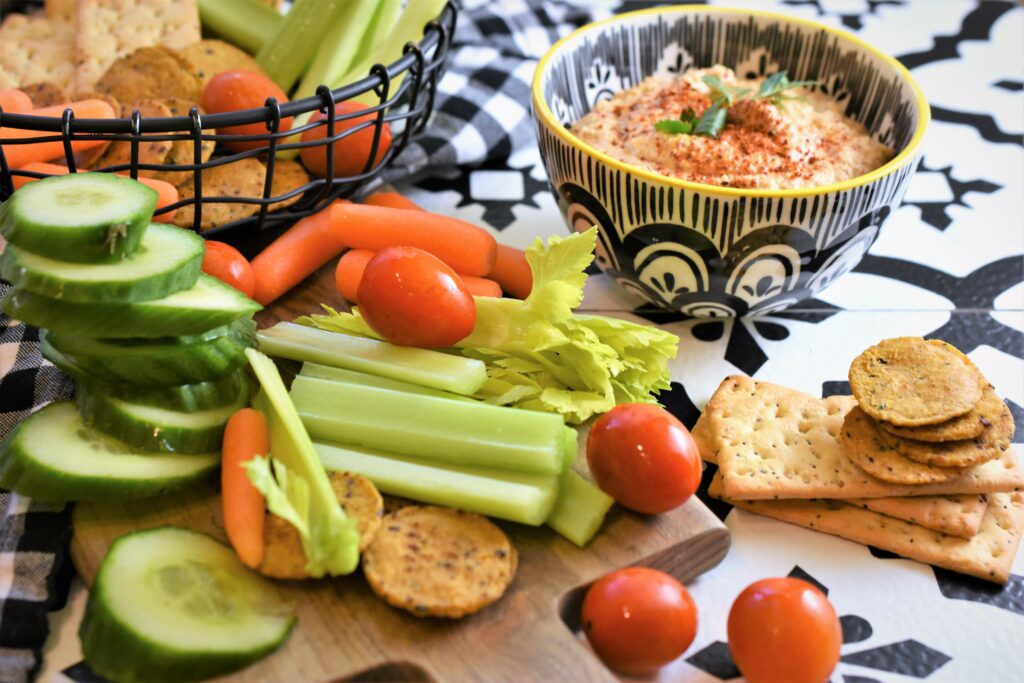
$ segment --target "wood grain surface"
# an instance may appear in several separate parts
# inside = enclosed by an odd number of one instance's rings
[[[387,605],[373,594],[359,571],[349,577],[301,582],[280,582],[280,590],[297,605],[299,624],[280,651],[223,680],[269,683],[400,680],[467,681],[614,681],[615,677],[576,636],[582,588],[612,569],[633,565],[654,566],[686,582],[718,564],[729,549],[729,533],[719,520],[695,497],[679,509],[657,516],[639,516],[614,507],[599,534],[589,546],[581,550],[546,527],[534,528],[498,521],[521,553],[517,576],[503,599],[479,613],[458,621],[415,617]],[[120,535],[140,529],[174,524],[203,531],[226,543],[217,491],[212,483],[149,500],[77,504],[73,514],[72,559],[84,581],[90,585],[109,544]],[[317,310],[320,302],[343,307],[333,287],[334,260],[284,298],[256,316],[261,327]],[[579,458],[577,466],[585,468],[585,458]]]

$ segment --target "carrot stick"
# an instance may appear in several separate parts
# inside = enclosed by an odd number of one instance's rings
[[[382,207],[415,210],[423,211],[419,205],[402,195],[396,192],[377,192],[367,196],[363,201],[364,204]]]
[[[14,88],[0,89],[0,106],[4,113],[27,113],[33,109],[33,105],[30,97],[22,91]]]
[[[158,193],[157,210],[179,201],[179,195],[176,187],[167,182],[160,180],[140,177],[138,181],[154,190]],[[21,170],[51,175],[64,175],[68,173],[69,168],[57,164],[42,162],[32,162],[17,170]],[[38,179],[30,177],[17,175],[13,175],[12,179],[15,190],[28,183]],[[170,222],[177,210],[153,216],[153,220],[157,222]],[[118,173],[117,175],[128,177],[128,173]]]
[[[496,243],[493,237],[482,228],[458,219],[424,211],[355,204],[342,204],[332,207],[330,223],[338,242],[348,247],[375,251],[392,246],[409,246],[419,248],[436,256],[459,273],[485,277],[493,268],[496,252]]]
[[[523,251],[515,248],[498,244],[495,264],[489,275],[494,280],[500,285],[503,291],[518,299],[524,299],[531,293],[533,278],[531,269]]]
[[[357,291],[367,264],[374,256],[376,252],[360,249],[354,249],[348,251],[340,258],[335,272],[336,286],[339,293],[347,300],[351,302],[357,302]],[[501,297],[501,289],[497,282],[488,279],[460,274],[459,277],[472,296],[480,296]]]
[[[265,502],[263,496],[252,484],[243,465],[252,458],[267,455],[270,449],[268,430],[264,414],[251,408],[244,408],[234,413],[227,423],[223,440],[221,477],[223,514],[225,531],[241,562],[254,569],[262,562],[265,550],[264,529]]]
[[[344,247],[332,226],[332,210],[347,203],[339,201],[319,212],[300,220],[255,257],[251,263],[256,279],[255,300],[264,305],[271,303],[343,251]]]
[[[32,162],[52,160],[64,156],[63,141],[55,140],[50,142],[43,142],[27,144],[4,144],[3,148],[9,168],[21,168]],[[114,110],[107,101],[96,99],[91,99],[36,109],[26,112],[34,116],[49,117],[61,117],[65,109],[69,108],[73,110],[76,118],[93,119],[108,119],[114,117]],[[3,127],[0,131],[0,139],[25,139],[53,135],[58,133],[44,133],[33,130],[26,130]],[[76,153],[110,143],[98,139],[74,140],[70,145]]]

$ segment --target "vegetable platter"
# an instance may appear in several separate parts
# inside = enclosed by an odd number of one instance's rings
[[[359,575],[312,581],[279,583],[280,590],[297,608],[298,623],[281,650],[226,679],[240,681],[334,680],[362,676],[385,680],[490,681],[558,680],[616,680],[616,676],[595,657],[579,635],[579,608],[585,587],[612,570],[633,565],[653,566],[686,582],[719,563],[729,549],[729,531],[695,496],[685,504],[662,515],[642,516],[616,508],[610,512],[596,538],[581,549],[547,528],[497,522],[519,550],[518,573],[502,599],[483,611],[460,620],[414,617],[379,600]],[[219,541],[226,541],[219,498],[213,485],[204,485],[164,498],[110,503],[80,503],[75,507],[72,558],[86,583],[91,585],[103,556],[115,538],[130,531],[173,525],[207,532]],[[319,303],[330,299],[334,288],[333,266],[328,266],[255,317],[261,328],[318,310]],[[585,472],[587,458],[579,457],[573,467]]]

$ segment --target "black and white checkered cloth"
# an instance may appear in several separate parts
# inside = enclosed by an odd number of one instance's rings
[[[530,84],[536,62],[557,39],[597,17],[595,11],[583,7],[536,0],[470,0],[462,3],[448,68],[438,88],[434,117],[427,131],[409,145],[387,176],[389,182],[454,166],[472,166],[515,157],[536,145],[530,113]],[[42,504],[8,492],[0,492],[0,509],[4,512],[0,529],[0,683],[18,683],[32,679],[40,666],[40,653],[48,635],[47,614],[65,603],[72,570],[67,551],[70,537],[70,506]],[[48,402],[71,396],[72,383],[40,356],[37,330],[21,325],[0,314],[0,438],[5,437],[21,419]],[[76,665],[63,673],[72,680],[96,680],[84,665]],[[0,283],[0,297],[10,288],[6,283]]]

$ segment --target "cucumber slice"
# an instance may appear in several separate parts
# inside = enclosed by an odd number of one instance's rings
[[[201,274],[194,287],[160,299],[123,304],[103,303],[74,303],[62,301],[17,288],[11,290],[0,305],[9,316],[36,327],[48,329],[61,334],[74,334],[85,337],[158,337],[197,334],[228,323],[243,316],[248,316],[260,309],[259,305],[237,290],[208,275]]]
[[[156,206],[158,195],[154,190],[134,180],[106,173],[75,173],[43,179],[23,186],[7,202],[0,218],[0,234],[9,242],[27,251],[70,262],[89,263],[116,261],[134,254],[149,224]]]
[[[251,399],[252,385],[247,368],[240,368],[224,377],[213,380],[170,387],[157,387],[149,388],[122,386],[114,388],[97,385],[97,390],[116,391],[116,395],[123,400],[140,405],[158,407],[185,412],[203,411],[229,405],[241,394]]]
[[[149,452],[186,453],[205,453],[220,450],[225,424],[234,412],[248,404],[248,390],[240,392],[233,403],[217,408],[193,412],[176,411],[160,407],[141,405],[122,400],[114,395],[80,384],[77,389],[76,404],[85,422],[97,430],[121,440],[130,446]]]
[[[94,303],[139,301],[157,299],[191,287],[195,284],[200,272],[204,253],[204,240],[194,233],[172,226],[155,223],[147,231],[137,251],[131,256],[117,262],[92,264],[71,263],[28,252],[12,245],[6,249],[0,262],[0,275],[14,285],[42,295],[73,302]]]
[[[89,500],[142,497],[160,494],[186,485],[207,475],[218,466],[219,453],[200,455],[159,455],[142,453],[108,436],[87,427],[71,401],[60,401],[49,405],[22,421],[0,446],[0,487],[34,498],[53,501]]]
[[[100,676],[125,683],[140,682],[196,681],[236,671],[273,652],[283,643],[296,621],[291,606],[277,595],[272,585],[245,567],[231,549],[200,532],[170,526],[130,533],[115,540],[100,565],[79,631],[84,659]]]
[[[45,330],[39,335],[42,353],[71,376],[104,383],[152,386],[180,385],[215,379],[247,363],[244,349],[255,346],[255,337],[251,330],[252,320],[241,320],[215,329],[223,333],[209,340],[192,343],[180,343],[181,338],[169,338],[126,340],[107,340],[56,334]]]

